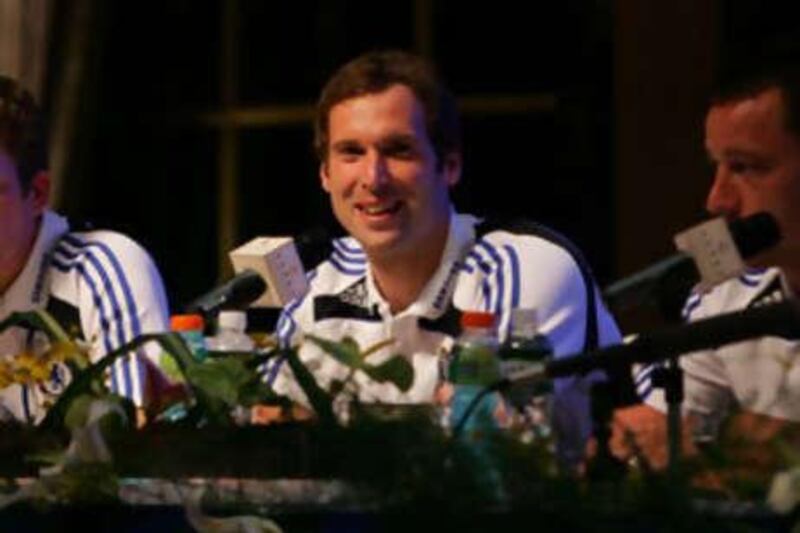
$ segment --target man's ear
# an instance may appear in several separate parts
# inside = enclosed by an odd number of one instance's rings
[[[442,171],[445,182],[448,187],[451,187],[455,185],[460,181],[462,165],[462,157],[460,153],[456,152],[452,152],[444,156]]]
[[[32,202],[32,206],[37,214],[41,214],[49,205],[49,199],[51,187],[51,182],[49,173],[46,171],[38,171],[33,177],[31,181],[30,188],[28,193]]]
[[[320,165],[319,175],[320,177],[322,187],[326,192],[330,192],[330,188],[329,183],[330,178],[328,173],[328,169],[327,162],[323,161]]]

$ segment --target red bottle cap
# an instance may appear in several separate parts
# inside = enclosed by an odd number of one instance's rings
[[[477,311],[464,311],[461,316],[461,326],[465,328],[492,328],[494,325],[495,318],[493,313]]]
[[[197,314],[186,314],[184,315],[173,315],[171,318],[171,329],[175,331],[204,330],[204,321],[202,316]]]

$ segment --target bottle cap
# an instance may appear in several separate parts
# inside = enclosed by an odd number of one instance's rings
[[[464,311],[461,316],[461,326],[465,328],[490,328],[494,326],[494,314],[489,312],[473,311]]]
[[[233,310],[224,310],[219,313],[217,322],[218,328],[235,329],[235,330],[244,331],[247,325],[247,317],[245,311]]]
[[[197,314],[185,314],[183,315],[173,315],[171,318],[171,329],[175,331],[204,330],[204,321],[202,316]]]

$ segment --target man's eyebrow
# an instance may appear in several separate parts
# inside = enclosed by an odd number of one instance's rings
[[[380,145],[385,147],[400,144],[415,144],[415,139],[414,135],[410,134],[402,133],[397,133],[388,136],[380,141]]]
[[[334,142],[331,147],[333,150],[337,150],[347,149],[360,146],[359,142],[353,139],[345,139]]]
[[[727,158],[756,158],[760,159],[764,156],[755,152],[742,149],[727,149],[722,151],[722,155]]]

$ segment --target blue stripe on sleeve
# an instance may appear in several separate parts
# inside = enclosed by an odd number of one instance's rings
[[[113,351],[109,331],[109,323],[106,317],[104,301],[101,298],[94,280],[90,277],[81,263],[76,261],[71,264],[64,263],[54,256],[51,261],[51,265],[60,271],[65,273],[74,268],[78,271],[89,287],[92,296],[92,300],[99,313],[103,344],[106,353]],[[110,372],[112,381],[112,391],[119,391],[119,385],[117,381],[115,372]]]
[[[701,295],[697,294],[692,294],[687,300],[681,313],[683,320],[688,320],[691,315],[700,305],[702,301]]]
[[[484,311],[490,311],[491,307],[491,291],[488,280],[485,276],[481,282],[481,290],[484,302]],[[480,269],[485,272],[481,265],[481,259],[476,257],[478,255],[473,256],[471,255],[466,258],[464,265],[465,269],[469,267],[469,272],[473,272],[473,269],[466,263],[469,261],[475,261]],[[471,251],[470,254],[474,254]]]
[[[503,307],[505,294],[505,279],[503,271],[504,266],[502,258],[499,254],[495,247],[484,240],[478,240],[477,245],[482,247],[491,257],[495,264],[495,278],[497,282],[497,297],[493,311],[497,317],[501,317],[503,311]]]
[[[755,278],[747,277],[746,275],[743,275],[739,276],[739,281],[746,286],[751,287],[756,287],[760,284],[761,278]]]
[[[306,294],[290,303],[285,307],[280,316],[276,329],[279,346],[284,349],[289,348],[291,339],[297,327],[293,315],[302,303],[308,296],[310,289]],[[282,356],[275,361],[271,368],[267,369],[268,363],[265,363],[263,369],[265,373],[263,381],[271,386],[277,376],[279,370],[286,358]],[[317,271],[313,270],[307,274],[307,280],[309,283],[316,277]]]
[[[637,373],[634,384],[638,387],[640,385],[646,382],[651,377],[652,373],[658,366],[651,364],[642,369]]]
[[[122,311],[118,301],[111,281],[105,269],[97,258],[91,251],[84,249],[78,252],[71,251],[64,248],[58,248],[57,252],[69,261],[80,261],[82,256],[89,262],[99,277],[102,286],[108,296],[111,307],[111,320],[117,324],[117,340],[119,346],[126,342],[126,338],[123,323]]]
[[[637,390],[637,393],[642,401],[646,400],[650,395],[654,389],[655,388],[651,385],[640,391]]]
[[[102,242],[82,239],[69,234],[64,236],[63,241],[81,250],[95,267],[103,278],[106,290],[109,294],[115,311],[114,315],[118,329],[118,341],[121,345],[140,336],[142,331],[135,300],[133,296],[130,284],[119,259],[112,249],[106,244]],[[113,366],[122,373],[124,384],[122,390],[116,388],[123,396],[137,398],[142,391],[134,391],[131,373],[136,372],[140,378],[139,383],[143,383],[144,367],[135,355],[129,355],[118,359]],[[126,304],[128,321],[125,320],[114,290],[115,285],[109,280],[108,274],[95,255],[90,249],[96,249],[106,257],[116,278],[116,285],[121,290]],[[130,332],[125,326],[130,323]],[[113,377],[116,372],[111,372]]]
[[[137,308],[130,284],[119,259],[112,249],[105,243],[91,240],[83,241],[73,235],[66,235],[65,240],[79,246],[82,242],[85,247],[97,247],[108,259],[111,264],[123,293],[128,311],[128,316],[131,325],[132,335],[128,340],[132,340],[141,335],[142,331]],[[130,373],[135,372],[139,377],[139,383],[143,385],[145,368],[137,357],[132,354],[118,360],[116,364],[122,368],[128,397],[135,397],[137,392],[143,394],[143,391],[134,391]]]
[[[83,242],[79,239],[71,235],[67,235],[64,240],[75,242],[75,246],[94,246],[103,252],[109,260],[117,276],[118,282],[123,292],[128,310],[134,337],[141,335],[141,326],[139,320],[137,309],[130,285],[119,260],[114,252],[104,243],[96,241],[87,241]]]
[[[22,403],[24,417],[26,422],[30,422],[32,418],[30,410],[29,389],[29,385],[23,385],[20,387],[20,391]]]

